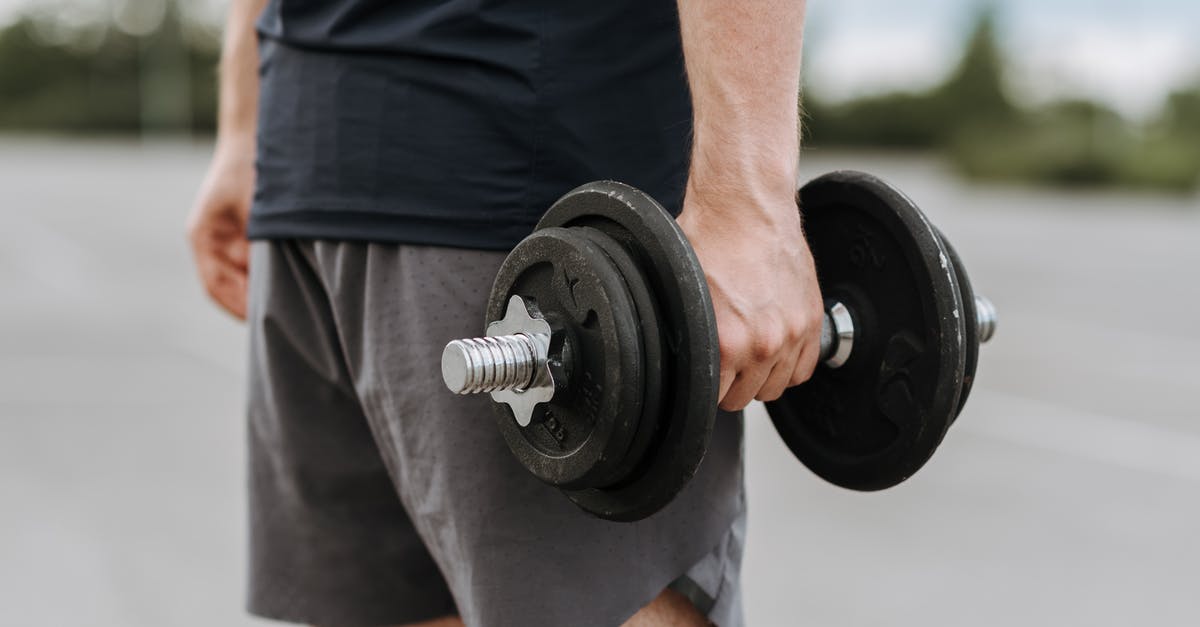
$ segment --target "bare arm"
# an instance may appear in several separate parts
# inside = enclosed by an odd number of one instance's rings
[[[198,273],[209,295],[224,309],[238,318],[245,318],[249,250],[246,227],[254,184],[255,141],[259,86],[257,40],[255,22],[267,0],[233,0],[228,17],[220,67],[220,87],[217,140],[213,158],[189,219],[188,231]]]
[[[249,147],[253,149],[253,140],[256,129],[259,85],[258,72],[259,59],[255,24],[268,0],[233,0],[227,20],[220,65],[219,105],[218,118],[218,142],[250,142]]]
[[[794,195],[799,147],[798,99],[801,67],[801,53],[805,0],[680,0],[679,7],[688,79],[693,95],[694,117],[694,145],[690,188],[696,191],[722,185],[729,192],[749,192]],[[766,205],[738,209],[742,216],[776,220],[781,217],[771,214],[778,208]]]
[[[683,45],[694,110],[694,139],[691,168],[681,223],[706,270],[717,316],[721,353],[721,408],[739,410],[753,399],[772,400],[810,376],[817,362],[822,306],[812,258],[802,234],[795,196],[800,141],[798,101],[805,2],[801,0],[679,0]]]

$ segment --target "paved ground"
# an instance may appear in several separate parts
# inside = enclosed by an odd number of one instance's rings
[[[964,187],[927,160],[812,154],[804,160],[810,174],[845,165],[874,170],[903,184],[937,221],[967,259],[975,283],[998,303],[1002,317],[998,339],[986,349],[972,401],[935,460],[910,483],[882,494],[852,494],[820,483],[787,454],[760,412],[748,417],[752,520],[745,578],[751,625],[1195,625],[1200,623],[1200,416],[1194,399],[1200,387],[1200,200],[1126,195],[1063,195],[1017,189]],[[207,157],[205,146],[65,143],[0,139],[0,558],[0,623],[16,625],[170,626],[256,624],[239,612],[242,577],[241,329],[207,305],[193,279],[184,248],[182,219]]]

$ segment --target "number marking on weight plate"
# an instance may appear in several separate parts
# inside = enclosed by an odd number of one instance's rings
[[[600,385],[593,378],[591,372],[585,371],[581,385],[580,390],[584,406],[587,408],[587,416],[590,422],[594,423],[599,413],[600,407],[600,401],[603,391]]]
[[[543,427],[558,444],[560,449],[565,448],[564,443],[568,434],[567,429],[548,408],[545,413],[545,419],[542,423]]]
[[[863,226],[859,225],[853,238],[850,253],[850,260],[856,267],[863,268],[869,266],[881,271],[886,265],[887,258],[878,251],[873,242],[874,237],[870,231]]]

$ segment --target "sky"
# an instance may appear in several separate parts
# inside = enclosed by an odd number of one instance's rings
[[[1154,114],[1169,91],[1182,85],[1200,85],[1200,0],[1000,0],[991,4],[998,8],[999,33],[1006,54],[1013,66],[1013,90],[1026,100],[1037,101],[1076,96],[1092,97],[1107,102],[1134,119]],[[956,63],[967,31],[984,2],[958,0],[810,0],[804,77],[817,93],[836,99],[891,89],[917,89],[937,83]]]
[[[1103,100],[1134,119],[1154,115],[1169,91],[1180,86],[1200,84],[1200,0],[995,0],[1004,50],[1014,68],[1012,87],[1017,96],[1031,102],[1080,96]],[[833,100],[894,89],[919,89],[936,83],[954,66],[973,17],[986,2],[979,0],[809,0],[805,69],[805,79],[814,92]],[[152,2],[156,0],[38,0],[37,4],[91,9],[126,2]],[[187,0],[192,7],[203,5],[216,20],[229,0]],[[35,0],[0,0],[1,21]]]

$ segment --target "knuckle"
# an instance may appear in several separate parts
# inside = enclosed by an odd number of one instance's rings
[[[762,361],[770,359],[779,353],[782,349],[785,343],[786,334],[782,331],[773,329],[760,334],[749,343],[748,352],[756,361]]]
[[[722,336],[718,344],[719,353],[723,364],[732,364],[736,359],[738,352],[738,345],[731,340],[723,336]]]
[[[819,341],[821,330],[821,323],[820,319],[814,320],[810,318],[797,328],[794,340],[794,345],[800,348],[805,348],[812,343]]]
[[[800,321],[794,324],[789,324],[786,330],[786,340],[788,345],[793,346],[804,341],[809,333],[809,323],[806,321]]]
[[[802,337],[810,335],[819,331],[823,323],[823,319],[824,315],[823,311],[814,312],[810,311],[803,315],[797,330]]]
[[[729,369],[735,372],[738,370],[738,365],[742,362],[745,351],[746,340],[743,334],[739,333],[731,333],[720,336],[719,347],[722,363],[727,365]]]

